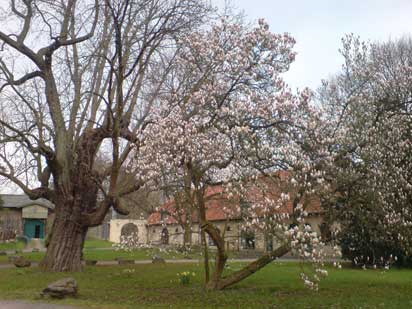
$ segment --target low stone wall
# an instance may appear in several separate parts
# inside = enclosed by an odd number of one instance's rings
[[[118,243],[120,242],[122,234],[123,229],[123,233],[129,229],[125,228],[126,225],[134,225],[137,230],[138,238],[139,243],[146,244],[147,242],[147,235],[146,220],[121,219],[114,219],[110,220],[110,230],[109,239],[111,242]]]

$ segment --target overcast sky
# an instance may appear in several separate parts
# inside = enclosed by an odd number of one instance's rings
[[[234,0],[230,2],[239,9],[243,10],[249,20],[254,21],[261,17],[265,18],[269,22],[272,32],[290,32],[297,42],[295,49],[298,53],[296,60],[291,69],[285,76],[286,81],[293,87],[302,88],[306,86],[316,89],[321,82],[319,81],[340,70],[343,60],[338,51],[341,46],[341,38],[348,33],[358,34],[364,40],[385,40],[412,33],[412,0],[280,0]],[[221,6],[225,0],[212,0]]]

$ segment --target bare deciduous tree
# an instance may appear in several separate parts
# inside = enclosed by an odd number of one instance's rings
[[[0,102],[1,106],[0,129],[1,150],[0,155],[0,175],[20,187],[31,199],[44,198],[55,204],[55,218],[45,258],[41,265],[48,271],[77,271],[81,269],[81,253],[87,229],[100,224],[108,210],[112,207],[119,213],[126,213],[122,207],[122,197],[138,189],[142,184],[139,180],[120,187],[121,167],[127,164],[130,152],[139,148],[139,135],[146,129],[146,118],[160,93],[176,51],[176,42],[181,34],[191,30],[200,24],[209,11],[204,2],[195,0],[126,0],[84,1],[11,0],[3,22],[5,26],[0,33],[1,46],[0,59]],[[96,168],[94,162],[101,149],[111,152],[111,164],[106,168]],[[29,170],[33,172],[33,179],[26,181],[21,177]]]

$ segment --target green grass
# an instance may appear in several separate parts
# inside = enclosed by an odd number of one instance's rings
[[[173,251],[160,251],[157,249],[144,249],[134,250],[129,252],[120,250],[119,251],[113,250],[100,250],[84,249],[84,258],[87,260],[92,260],[107,261],[114,260],[119,257],[128,259],[139,260],[149,260],[155,255],[161,256],[166,259],[182,259],[185,255],[181,253]],[[196,253],[188,255],[194,258],[199,258],[199,255]]]
[[[84,246],[86,249],[105,248],[111,248],[113,244],[112,242],[106,240],[96,239],[87,239]],[[0,251],[15,250],[19,250],[24,249],[25,245],[23,242],[16,242],[14,241],[12,242],[5,243],[1,242],[0,245]]]
[[[96,239],[90,238],[91,239],[86,239],[84,246],[84,248],[88,249],[103,248],[111,248],[113,244],[112,242],[105,240],[100,239]]]
[[[121,250],[117,251],[113,249],[104,249],[102,250],[96,249],[90,246],[86,246],[84,250],[84,260],[112,261],[117,258],[121,258],[137,260],[149,260],[155,255],[161,256],[166,259],[181,259],[185,257],[185,255],[181,253],[173,251],[160,251],[157,249],[144,249],[134,250],[129,252]],[[18,254],[24,256],[30,260],[36,262],[40,261],[44,256],[45,252],[29,252],[31,253],[26,253]],[[0,256],[0,264],[8,263],[8,256]],[[195,252],[189,255],[192,259],[197,259],[201,256]]]
[[[6,243],[1,242],[0,245],[0,251],[16,250],[20,250],[24,248],[25,246],[25,245],[22,241],[16,242],[15,241]]]
[[[251,308],[412,308],[412,302],[412,271],[392,269],[386,272],[376,270],[329,269],[329,276],[321,282],[320,290],[316,292],[304,288],[299,276],[299,266],[295,263],[273,263],[242,282],[225,291],[207,292],[202,287],[202,268],[195,264],[135,265],[126,267],[114,266],[87,267],[84,272],[71,274],[41,273],[37,268],[23,269],[0,269],[0,299],[23,299],[31,301],[44,301],[39,298],[39,291],[51,281],[67,276],[74,276],[79,283],[79,298],[59,301],[59,303],[77,305],[86,308]],[[193,282],[186,286],[178,284],[176,274],[183,271],[196,272]],[[232,268],[238,268],[240,264],[232,264]],[[134,271],[130,274],[126,269]]]

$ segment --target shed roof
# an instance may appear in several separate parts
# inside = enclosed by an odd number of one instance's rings
[[[47,200],[42,198],[35,200],[31,200],[27,195],[23,194],[1,194],[0,197],[3,201],[3,207],[6,208],[23,208],[28,206],[37,205],[45,207],[52,209],[54,209],[54,204],[53,204]]]

